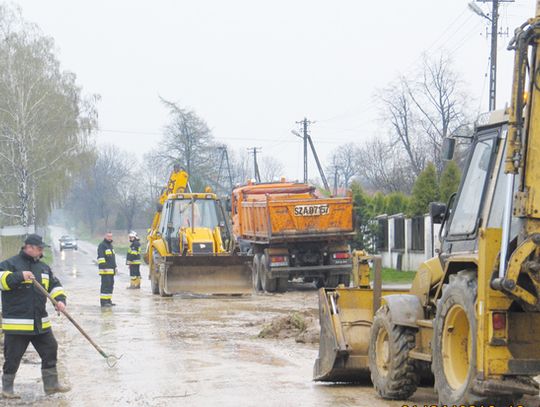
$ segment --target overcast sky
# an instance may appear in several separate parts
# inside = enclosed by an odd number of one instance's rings
[[[25,18],[38,24],[46,34],[54,37],[63,68],[75,72],[84,92],[101,94],[99,143],[113,143],[139,155],[157,144],[168,116],[158,97],[173,100],[193,109],[207,121],[217,139],[240,152],[251,146],[262,147],[262,155],[275,156],[284,163],[288,178],[302,178],[302,143],[290,132],[303,117],[316,121],[311,128],[312,137],[323,160],[339,145],[348,142],[359,143],[384,133],[373,94],[401,74],[409,73],[424,51],[434,55],[444,52],[452,57],[456,70],[461,74],[472,97],[471,107],[475,112],[487,110],[489,41],[485,34],[488,22],[467,9],[468,0],[379,0],[373,1],[261,0],[159,0],[149,1],[127,0],[18,0]],[[517,0],[500,6],[500,30],[511,32],[534,13],[535,0]],[[498,107],[504,106],[510,94],[512,54],[506,48],[509,38],[503,37],[499,40]],[[487,13],[490,6],[478,3]],[[317,171],[310,163],[310,175]]]

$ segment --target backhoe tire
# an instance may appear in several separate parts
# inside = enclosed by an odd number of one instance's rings
[[[277,287],[277,279],[274,278],[270,278],[270,271],[267,257],[264,253],[260,258],[260,277],[262,289],[268,293],[272,293],[276,291]]]
[[[371,329],[368,355],[372,382],[379,395],[383,398],[388,399],[403,400],[407,399],[415,393],[420,379],[417,370],[415,360],[409,357],[409,351],[415,346],[415,329],[408,327],[396,325],[391,322],[388,308],[384,306],[377,311]]]
[[[261,261],[261,256],[260,254],[256,254],[253,258],[252,269],[252,281],[253,289],[255,293],[258,293],[262,291],[261,279],[260,276],[261,270],[261,266],[260,259]]]
[[[476,374],[477,336],[477,323],[475,313],[475,305],[477,294],[477,277],[475,271],[461,271],[449,277],[449,283],[443,286],[442,295],[438,303],[433,327],[432,358],[432,369],[440,403],[451,405],[469,404],[474,405],[484,404],[489,405],[496,405],[505,401],[491,397],[475,395],[472,390]]]

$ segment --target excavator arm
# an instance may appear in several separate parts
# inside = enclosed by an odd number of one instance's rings
[[[508,135],[506,141],[505,173],[508,178],[503,219],[503,231],[498,274],[492,285],[495,288],[503,291],[527,307],[538,307],[540,288],[540,198],[540,161],[538,157],[540,150],[540,90],[539,81],[540,55],[537,49],[540,38],[540,2],[537,3],[536,18],[530,19],[517,29],[508,49],[515,51],[511,105],[509,111]],[[511,254],[509,249],[512,238],[510,231],[512,215],[521,218],[518,246]],[[529,276],[526,280],[530,287],[523,287],[523,277],[517,282],[522,272]]]

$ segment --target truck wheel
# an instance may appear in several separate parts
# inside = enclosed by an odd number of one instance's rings
[[[345,287],[349,287],[350,285],[351,279],[351,275],[349,274],[345,274],[347,275],[340,275],[339,278],[339,284],[343,284]]]
[[[277,279],[276,291],[280,293],[283,293],[287,291],[288,285],[288,277],[281,277]]]
[[[271,293],[276,291],[277,285],[277,279],[268,277],[270,272],[266,255],[262,254],[260,258],[260,277],[262,289],[267,292]]]
[[[419,378],[415,368],[415,361],[409,357],[409,351],[414,347],[415,339],[414,329],[407,327],[395,325],[391,322],[388,309],[385,305],[376,313],[370,333],[368,356],[372,382],[379,395],[383,398],[404,400],[409,398],[417,389]]]
[[[333,288],[337,287],[340,281],[340,276],[338,275],[332,275],[327,277],[324,283],[324,287],[329,288]]]
[[[477,344],[477,324],[475,310],[475,305],[477,294],[477,277],[475,271],[465,270],[449,277],[449,283],[443,286],[442,296],[438,302],[433,328],[432,368],[439,401],[445,404],[472,404],[477,405],[482,404],[499,405],[521,398],[518,394],[512,396],[504,395],[499,398],[491,396],[485,397],[474,394],[472,390],[477,371],[476,366]]]
[[[253,258],[252,271],[252,280],[253,288],[254,292],[261,292],[262,290],[261,280],[260,275],[260,259],[261,255],[260,254],[256,254]]]

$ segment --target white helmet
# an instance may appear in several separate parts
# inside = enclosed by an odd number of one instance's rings
[[[128,236],[130,237],[137,238],[138,238],[138,236],[136,232],[134,231],[130,231]]]

